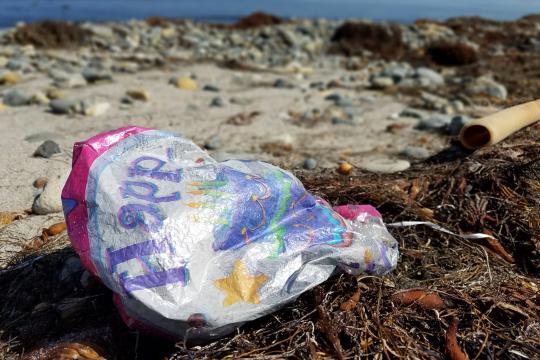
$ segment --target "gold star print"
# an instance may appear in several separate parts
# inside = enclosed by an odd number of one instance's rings
[[[237,302],[243,301],[244,302],[256,304],[261,303],[257,293],[258,289],[267,281],[268,277],[265,275],[252,276],[248,274],[245,265],[239,260],[235,261],[233,270],[229,276],[224,278],[218,279],[214,281],[215,286],[226,293],[224,301],[224,306],[229,306]]]

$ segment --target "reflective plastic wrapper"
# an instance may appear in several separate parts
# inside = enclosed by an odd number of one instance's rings
[[[243,323],[270,313],[327,279],[336,271],[382,275],[395,267],[398,256],[397,242],[388,232],[379,213],[369,205],[348,205],[332,208],[328,203],[306,191],[300,181],[287,171],[263,162],[234,160],[217,162],[190,140],[173,133],[132,126],[101,134],[74,145],[72,170],[62,193],[63,208],[70,238],[86,269],[113,291],[116,304],[125,322],[130,326],[175,338],[183,338],[187,332],[191,340],[203,342],[226,335]]]

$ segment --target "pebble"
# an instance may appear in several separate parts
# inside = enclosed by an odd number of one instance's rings
[[[464,126],[468,123],[472,121],[472,118],[469,117],[464,115],[459,115],[453,117],[447,127],[447,131],[449,135],[455,136],[459,135],[460,132],[463,127]]]
[[[33,104],[43,105],[47,105],[49,103],[49,99],[48,98],[45,94],[40,91],[38,91],[32,95],[31,100],[30,102]]]
[[[48,180],[48,178],[46,177],[39,177],[33,182],[33,186],[38,189],[43,189],[45,186]]]
[[[419,130],[437,131],[446,128],[450,124],[452,117],[448,115],[437,114],[427,119],[420,120],[416,127]]]
[[[338,165],[337,172],[343,175],[349,175],[351,172],[353,168],[353,167],[350,163],[346,162],[342,162],[339,166]]]
[[[277,88],[281,88],[286,89],[293,88],[294,86],[286,80],[281,78],[277,79],[276,79],[273,84],[273,87]]]
[[[425,112],[423,111],[411,108],[407,108],[403,110],[399,113],[400,118],[401,117],[406,117],[420,119],[424,119],[426,116]]]
[[[354,121],[351,119],[346,119],[337,117],[333,117],[331,120],[332,124],[335,125],[354,125]]]
[[[14,85],[20,82],[21,80],[20,76],[16,73],[11,71],[5,71],[7,72],[3,72],[0,76],[0,84],[5,85]]]
[[[213,136],[205,142],[204,147],[209,150],[215,150],[221,146],[221,139],[217,136]]]
[[[225,106],[225,102],[224,102],[223,98],[219,97],[214,97],[211,101],[210,106],[213,107],[223,107]]]
[[[59,145],[55,142],[51,140],[46,140],[36,149],[33,155],[34,157],[38,157],[49,158],[53,155],[61,152]]]
[[[198,86],[196,81],[193,79],[189,77],[178,77],[180,78],[175,78],[171,79],[171,81],[177,88],[185,90],[190,90],[192,91],[197,90]]]
[[[323,99],[334,102],[335,103],[339,102],[342,98],[342,96],[338,93],[333,93],[328,95]]]
[[[384,89],[390,87],[394,85],[394,81],[393,78],[385,76],[376,76],[371,79],[371,85],[373,88],[380,89]]]
[[[86,116],[94,116],[92,117],[100,116],[104,114],[108,111],[111,106],[107,101],[96,98],[92,98],[81,101],[81,112]]]
[[[68,173],[61,175],[49,176],[49,179],[45,186],[43,190],[35,199],[32,208],[33,214],[44,215],[63,211],[62,208],[61,195],[62,189],[66,182]]]
[[[66,91],[55,88],[49,88],[51,89],[47,89],[46,94],[47,97],[52,100],[58,99],[62,99],[66,98],[68,94],[67,93]]]
[[[376,159],[372,159],[361,164],[360,167],[362,169],[370,172],[381,173],[393,173],[403,171],[410,167],[410,163],[405,160],[392,159],[386,158],[380,158]]]
[[[82,75],[86,81],[90,83],[94,83],[100,81],[112,81],[113,79],[112,75],[109,70],[101,68],[91,67],[87,67],[82,70]]]
[[[430,85],[439,86],[444,85],[445,81],[443,76],[437,72],[431,69],[424,67],[420,67],[416,69],[416,76],[419,78],[423,78],[428,80]]]
[[[76,112],[78,107],[78,106],[77,102],[70,100],[60,99],[56,99],[49,102],[49,106],[52,112],[56,114],[71,114]]]
[[[150,100],[150,96],[148,92],[146,90],[142,89],[131,89],[126,92],[127,96],[133,99],[141,101],[145,101],[145,102]]]
[[[430,152],[426,149],[421,147],[407,146],[402,150],[401,154],[409,158],[414,159],[422,160],[426,159],[430,157]]]
[[[314,159],[312,158],[308,158],[304,160],[303,167],[304,169],[311,170],[315,169],[317,166],[317,161]]]
[[[30,104],[31,99],[32,95],[23,90],[19,89],[13,89],[11,90],[10,90],[6,93],[5,94],[3,98],[3,103],[9,106],[22,106]]]
[[[476,94],[485,94],[502,99],[506,99],[508,94],[506,87],[490,78],[486,77],[480,77],[475,80],[468,88],[471,93]]]
[[[220,89],[216,86],[209,84],[208,84],[203,87],[204,92],[205,91],[214,92],[220,92]]]
[[[73,88],[86,86],[87,82],[82,74],[76,73],[70,73],[62,70],[56,69],[50,69],[48,73],[53,80],[53,82],[56,87],[67,88]]]

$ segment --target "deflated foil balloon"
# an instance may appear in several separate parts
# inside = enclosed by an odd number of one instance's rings
[[[394,268],[398,257],[397,243],[387,231],[378,212],[370,206],[344,206],[333,209],[328,203],[306,191],[300,181],[288,172],[264,162],[232,160],[218,163],[191,141],[172,133],[137,127],[128,127],[95,136],[74,146],[72,170],[62,194],[64,212],[71,240],[85,267],[114,292],[116,305],[128,325],[177,338],[184,336],[189,329],[189,339],[204,341],[225,335],[244,322],[266,315],[329,278],[336,269],[353,274],[383,274]]]

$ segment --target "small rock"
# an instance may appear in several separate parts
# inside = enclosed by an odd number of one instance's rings
[[[210,106],[213,107],[224,107],[225,105],[224,100],[220,97],[214,97],[211,101]]]
[[[330,101],[335,102],[333,103],[339,102],[342,98],[342,96],[338,93],[333,93],[328,95],[323,99]]]
[[[214,136],[205,142],[204,147],[209,150],[215,150],[221,146],[221,140],[218,136]]]
[[[430,85],[438,86],[443,85],[444,85],[445,81],[443,76],[437,72],[431,69],[423,67],[419,67],[421,68],[416,69],[416,77],[417,77],[421,79],[423,78],[428,80]]]
[[[331,120],[332,124],[335,125],[354,125],[354,123],[352,119],[345,119],[337,117],[333,117]]]
[[[505,86],[497,82],[490,78],[486,77],[480,77],[475,80],[468,88],[469,92],[476,94],[485,94],[502,99],[506,99],[508,94]]]
[[[377,158],[379,159],[374,159],[364,162],[360,167],[364,170],[371,172],[382,173],[391,173],[403,171],[410,167],[410,163],[405,160],[397,160],[386,158]]]
[[[353,167],[350,163],[346,162],[342,162],[337,169],[337,172],[343,175],[349,175],[351,172],[353,168]]]
[[[20,82],[21,80],[20,76],[17,73],[9,71],[6,71],[0,75],[0,85],[14,85]]]
[[[63,71],[59,70],[50,70],[49,75],[54,79],[54,85],[61,88],[72,88],[83,87],[87,85],[87,81],[83,75],[76,73],[67,73]]]
[[[314,159],[312,158],[308,158],[304,160],[303,167],[304,169],[311,170],[315,169],[317,166],[317,161]]]
[[[38,189],[43,189],[45,186],[48,180],[48,178],[46,177],[39,177],[33,182],[33,186]]]
[[[441,115],[437,114],[428,119],[424,119],[420,120],[416,127],[418,130],[422,130],[437,131],[445,128],[449,125],[451,121],[451,117],[447,115]]]
[[[293,88],[294,86],[290,83],[284,79],[280,78],[278,79],[276,79],[273,84],[273,87],[278,88]]]
[[[81,101],[81,112],[86,116],[94,116],[92,117],[100,116],[104,114],[108,111],[111,106],[107,101],[96,98],[92,98]]]
[[[55,88],[54,88],[47,89],[46,94],[46,95],[50,100],[61,99],[65,99],[67,96],[68,95],[66,91]]]
[[[459,115],[453,117],[447,127],[447,131],[450,135],[455,136],[459,135],[460,132],[463,127],[464,126],[473,120],[469,117],[464,115]]]
[[[204,92],[205,91],[214,92],[218,92],[221,90],[218,87],[210,84],[208,84],[203,87]]]
[[[171,79],[171,81],[177,88],[185,90],[190,90],[192,91],[197,90],[198,86],[196,81],[189,77],[178,77],[180,78],[175,78]]]
[[[231,98],[230,99],[230,103],[238,105],[242,105],[243,106],[248,105],[252,103],[252,101],[251,99],[243,98],[233,97]]]
[[[120,104],[129,105],[133,105],[135,101],[134,99],[128,96],[123,96],[120,101],[122,103]]]
[[[62,175],[50,176],[48,181],[43,190],[35,199],[32,208],[33,213],[40,215],[44,215],[62,211],[61,193],[67,179],[68,174],[67,172]]]
[[[411,108],[407,108],[403,110],[402,110],[400,114],[398,115],[401,117],[406,117],[420,119],[424,119],[426,116],[425,112],[423,112],[423,111]]]
[[[31,95],[25,91],[20,89],[13,89],[4,94],[3,103],[9,106],[22,106],[30,104],[31,99],[33,95]]]
[[[55,142],[51,140],[47,140],[41,144],[35,151],[33,155],[34,157],[38,157],[49,158],[53,155],[61,152],[59,145]]]
[[[430,154],[428,150],[424,148],[420,147],[406,146],[401,153],[403,155],[409,158],[414,159],[422,160],[426,159],[430,157]]]
[[[87,67],[82,70],[82,75],[86,81],[90,83],[94,83],[100,81],[112,81],[113,79],[112,74],[107,69],[92,67]]]
[[[136,100],[143,101],[149,101],[150,97],[149,93],[146,90],[142,89],[131,89],[126,92],[126,95],[131,98]]]
[[[47,105],[49,102],[49,100],[47,96],[43,93],[39,91],[32,95],[31,102],[32,104],[43,105]]]
[[[393,78],[384,76],[376,76],[371,79],[371,86],[376,89],[384,89],[390,87],[394,85],[394,81]]]
[[[78,104],[74,101],[62,99],[56,99],[58,100],[53,100],[49,102],[49,106],[52,112],[56,114],[71,114],[76,112],[77,110]]]

